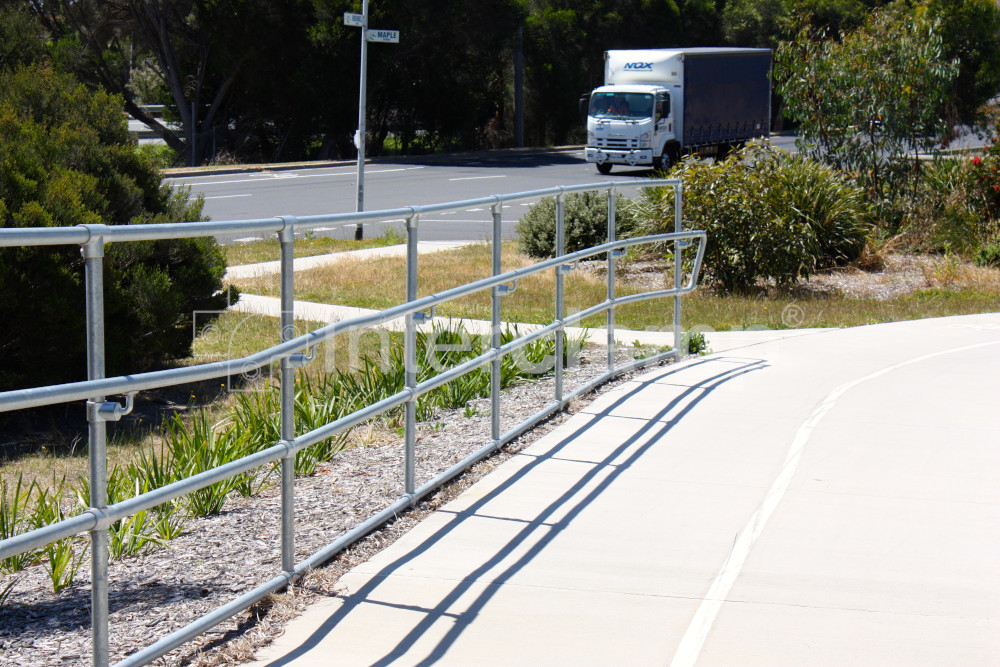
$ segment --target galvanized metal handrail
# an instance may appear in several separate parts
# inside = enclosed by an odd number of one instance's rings
[[[705,234],[689,232],[652,235],[608,243],[547,260],[412,301],[371,314],[338,321],[247,356],[223,361],[144,373],[18,390],[0,392],[0,412],[39,407],[85,399],[96,394],[110,395],[125,394],[236,375],[258,369],[307,348],[313,347],[342,334],[382,325],[398,318],[435,307],[445,302],[572,262],[603,253],[641,244],[694,238],[703,239]],[[698,275],[696,270],[689,278],[688,287],[682,287],[682,293],[693,291]],[[641,294],[630,297],[619,297],[618,304],[639,300]],[[603,309],[573,318],[573,322],[603,311]],[[673,289],[655,293],[660,297],[673,295]]]
[[[622,240],[615,240],[615,192],[622,183],[610,182],[551,188],[440,204],[366,212],[257,220],[116,226],[82,225],[74,228],[0,229],[0,246],[77,244],[85,256],[89,380],[0,393],[0,412],[82,400],[87,400],[90,444],[90,506],[84,513],[0,542],[0,559],[31,550],[88,530],[91,535],[93,665],[108,665],[107,529],[116,521],[275,461],[281,461],[281,574],[117,664],[144,665],[288,584],[294,577],[319,564],[562,407],[569,401],[619,373],[681,353],[680,298],[695,289],[707,240],[704,232],[681,231],[681,182],[676,179],[651,179],[626,185],[672,187],[675,195],[675,232]],[[105,243],[209,236],[234,232],[278,235],[281,247],[281,280],[282,342],[239,359],[111,378],[104,378],[103,251]],[[281,363],[281,439],[269,448],[112,505],[107,505],[106,422],[116,420],[129,409],[105,400],[107,395],[126,394],[128,406],[136,392],[241,373],[277,362]],[[405,407],[404,496],[299,564],[294,563],[294,528],[293,465],[295,453],[401,405]],[[374,314],[335,322],[293,339],[293,249],[295,233],[322,225],[346,225],[401,219],[407,223],[407,302]],[[402,391],[311,431],[295,436],[292,394],[295,368],[289,358],[342,334],[387,323],[404,316],[406,386]],[[415,455],[416,399],[421,395],[483,366],[491,365],[491,437],[486,445],[417,489],[415,485]],[[420,215],[484,205],[493,207],[492,276],[417,299],[417,232]],[[422,382],[416,380],[416,314],[441,304],[482,290],[492,290],[491,347],[478,356]],[[555,335],[555,396],[553,402],[506,433],[500,433],[500,359],[540,338]],[[542,196],[556,196],[556,257],[504,273],[500,272],[502,204]],[[614,310],[617,305],[666,296],[674,299],[674,347],[669,351],[617,368],[614,359]],[[551,268],[556,272],[555,316],[552,321],[502,345],[500,296],[504,285]],[[562,389],[564,327],[603,312],[608,314],[608,372],[565,396]],[[620,297],[615,296],[615,257],[622,248],[653,242],[674,244],[674,288]],[[565,193],[606,189],[608,196],[608,243],[572,253],[564,253]],[[608,297],[602,302],[568,316],[564,311],[563,266],[603,253],[608,256]],[[682,251],[693,239],[699,242],[688,281],[682,282]]]

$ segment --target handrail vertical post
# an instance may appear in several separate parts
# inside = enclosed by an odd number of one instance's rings
[[[673,333],[675,358],[679,361],[687,351],[682,349],[681,315],[681,296],[678,292],[673,298]],[[677,239],[673,242],[674,258],[674,289],[679,292],[682,286],[682,254],[683,248],[681,240]],[[682,189],[680,183],[674,184],[674,233],[682,233]]]
[[[500,397],[501,359],[499,355],[491,363],[490,387],[491,413],[491,440],[497,443],[500,439]],[[502,235],[502,205],[498,201],[492,208],[493,225],[492,230],[492,276],[499,275],[502,271],[501,265]],[[501,307],[499,287],[495,286],[491,291],[491,347],[496,352],[501,346]]]
[[[280,338],[283,342],[293,339],[294,333],[294,217],[282,218],[286,226],[279,232],[280,252],[280,275],[281,327]],[[294,475],[295,453],[287,453],[281,460],[280,467],[281,489],[281,568],[288,574],[294,570]],[[295,371],[286,355],[280,361],[280,438],[287,443],[295,438],[294,411],[294,389]]]
[[[82,247],[85,263],[86,324],[88,380],[98,380],[105,378],[105,341],[103,284],[104,237],[98,234]],[[105,527],[91,530],[91,613],[93,649],[92,660],[93,667],[106,667],[109,663],[108,541],[108,532]],[[88,401],[89,502],[91,507],[100,509],[107,507],[106,428],[106,423],[96,409],[105,401],[105,396],[95,396]]]
[[[615,366],[615,310],[613,305],[606,312],[607,321],[606,325],[607,331],[607,367],[609,371],[613,371]],[[616,204],[615,191],[613,187],[607,189],[607,241],[613,243],[616,239]],[[607,255],[607,300],[613,304],[615,298],[616,262],[614,251],[609,251]]]
[[[555,333],[554,366],[555,401],[561,403],[563,395],[563,366],[564,330],[561,326]],[[565,205],[564,194],[560,193],[556,197],[556,242],[555,255],[559,257],[565,254]],[[563,268],[559,264],[556,268],[555,277],[555,319],[561,321],[565,317],[564,284]]]
[[[414,395],[405,402],[404,484],[406,495],[413,495],[416,487],[415,478],[416,405],[417,399]],[[406,220],[407,248],[406,271],[406,299],[408,303],[417,299],[418,239],[418,216],[415,214]],[[405,316],[404,366],[406,388],[415,388],[417,382],[416,327],[414,313]]]

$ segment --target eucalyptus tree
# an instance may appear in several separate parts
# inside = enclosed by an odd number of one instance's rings
[[[873,12],[862,26],[833,39],[824,31],[805,26],[792,41],[782,42],[776,53],[774,74],[778,89],[786,104],[786,114],[800,125],[799,150],[852,175],[881,207],[890,204],[920,177],[919,153],[933,151],[948,133],[947,108],[951,86],[958,73],[957,63],[946,58],[936,24],[897,9]]]

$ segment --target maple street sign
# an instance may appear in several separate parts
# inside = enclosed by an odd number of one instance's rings
[[[366,31],[366,38],[368,42],[395,43],[399,43],[399,30],[378,30],[370,29]]]

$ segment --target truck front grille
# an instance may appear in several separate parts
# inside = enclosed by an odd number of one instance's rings
[[[597,138],[597,147],[610,149],[625,150],[638,148],[638,139],[619,139]]]

